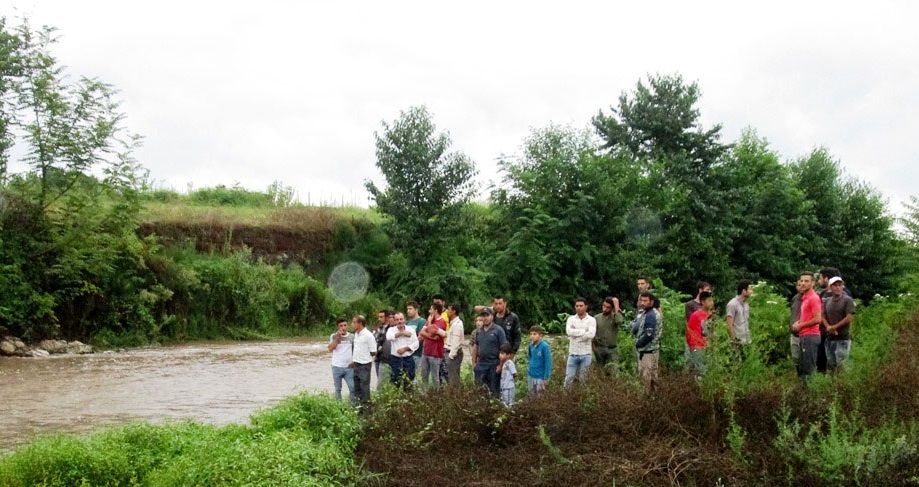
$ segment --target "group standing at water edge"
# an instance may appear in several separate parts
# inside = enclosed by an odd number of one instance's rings
[[[459,304],[446,305],[443,296],[435,295],[426,318],[419,315],[420,305],[413,301],[407,303],[405,313],[387,310],[379,312],[373,330],[368,329],[367,319],[359,314],[350,320],[353,333],[348,331],[348,320],[338,319],[337,331],[330,336],[328,348],[332,355],[332,375],[336,399],[342,399],[342,382],[348,387],[352,404],[365,408],[370,398],[371,369],[376,371],[378,389],[387,383],[405,391],[417,384],[423,388],[461,385],[460,373],[467,341]],[[584,382],[592,365],[611,376],[619,359],[617,342],[619,330],[625,326],[633,338],[638,375],[648,390],[653,389],[659,375],[659,354],[664,322],[664,313],[648,279],[640,276],[636,281],[638,294],[634,319],[626,326],[619,299],[610,295],[602,300],[600,313],[593,316],[588,313],[589,302],[583,298],[573,300],[574,313],[565,321],[565,333],[569,340],[564,385],[569,388],[575,381]],[[803,271],[796,282],[797,294],[791,299],[789,324],[791,356],[799,378],[805,382],[817,371],[835,372],[845,366],[851,347],[851,331],[855,305],[838,270],[824,267],[818,274]],[[508,310],[506,298],[498,294],[489,306],[474,306],[475,328],[470,337],[471,359],[474,381],[509,406],[515,402],[517,373],[515,358],[521,344],[521,322],[516,314]],[[706,350],[715,308],[711,283],[699,282],[695,297],[684,305],[686,371],[700,379],[706,372]],[[735,296],[727,303],[725,318],[729,340],[742,361],[752,341],[749,300],[753,292],[752,282],[742,279],[737,283]],[[527,394],[537,395],[545,391],[552,369],[552,351],[545,339],[545,330],[537,325],[529,328]],[[818,295],[814,288],[818,284],[823,291]]]

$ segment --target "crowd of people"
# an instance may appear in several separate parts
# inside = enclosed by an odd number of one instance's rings
[[[424,317],[420,303],[406,302],[405,311],[382,310],[372,326],[363,315],[354,316],[350,321],[341,318],[329,340],[335,396],[341,400],[343,383],[348,387],[351,402],[365,410],[371,395],[371,372],[375,371],[378,389],[388,384],[403,390],[415,387],[459,386],[465,348],[469,348],[474,380],[509,406],[515,402],[517,372],[515,357],[521,347],[522,327],[519,317],[508,309],[506,298],[495,295],[490,306],[474,306],[475,326],[468,343],[459,303],[447,305],[443,296],[435,295]],[[623,327],[632,334],[638,374],[647,389],[653,389],[659,374],[659,354],[665,315],[647,277],[638,277],[634,318],[627,325],[619,299],[613,296],[605,297],[596,316],[589,314],[587,299],[573,299],[573,312],[565,322],[568,350],[564,382],[566,387],[585,381],[591,366],[608,375],[613,374],[619,361],[618,334]],[[798,375],[805,383],[816,371],[835,372],[844,367],[849,355],[855,304],[839,271],[833,268],[824,268],[818,273],[802,272],[797,281],[797,293],[791,301],[789,329],[791,354]],[[700,379],[706,372],[706,349],[715,307],[711,283],[699,282],[695,297],[684,304],[685,348],[686,371]],[[728,338],[742,360],[752,342],[749,300],[753,292],[752,282],[742,279],[737,283],[735,296],[726,304],[725,317]],[[545,330],[537,325],[529,328],[526,380],[528,394],[537,395],[545,391],[552,369],[552,351],[545,339]]]

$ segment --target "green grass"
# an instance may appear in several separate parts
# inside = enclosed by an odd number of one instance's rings
[[[259,226],[288,226],[295,229],[312,229],[319,223],[340,219],[357,219],[377,224],[383,222],[383,216],[374,209],[350,207],[330,207],[298,206],[282,208],[243,206],[228,206],[201,204],[181,200],[172,202],[145,201],[140,214],[140,221],[148,223],[182,223],[192,225],[236,225]]]
[[[0,487],[93,485],[98,486],[200,486],[223,485],[303,486],[316,485],[359,485],[367,480],[366,474],[354,460],[354,450],[360,435],[360,422],[351,408],[325,395],[302,394],[287,399],[275,407],[253,415],[250,426],[241,425],[217,426],[186,422],[161,425],[135,424],[101,431],[84,438],[67,435],[52,436],[34,442],[0,459]]]

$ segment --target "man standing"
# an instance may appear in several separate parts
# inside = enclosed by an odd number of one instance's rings
[[[482,327],[476,330],[473,341],[472,356],[475,382],[485,385],[491,393],[497,396],[500,391],[500,378],[497,374],[496,368],[499,363],[500,348],[508,342],[503,328],[495,326],[492,321],[492,312],[484,308],[478,315],[484,320]]]
[[[345,382],[348,388],[350,401],[355,405],[356,401],[354,386],[354,370],[349,367],[352,359],[353,335],[348,333],[347,327],[349,322],[345,319],[339,319],[337,323],[337,331],[331,335],[329,340],[328,349],[332,354],[331,365],[334,390],[336,399],[342,400],[342,381]]]
[[[517,352],[521,343],[521,334],[519,317],[514,313],[508,310],[505,298],[501,295],[496,295],[493,297],[492,310],[494,314],[493,321],[494,324],[504,329],[506,338],[512,347],[515,353]]]
[[[800,318],[791,324],[791,334],[797,334],[799,346],[798,357],[796,368],[799,377],[805,384],[816,370],[817,351],[820,345],[820,325],[822,321],[822,303],[819,297],[813,289],[815,282],[813,272],[802,272],[797,282],[797,289],[800,296]]]
[[[448,325],[450,323],[450,319],[448,315],[446,302],[444,297],[439,294],[435,294],[432,298],[433,304],[439,304],[442,310],[441,317],[443,319],[444,323]],[[437,373],[441,383],[445,383],[447,380],[447,372],[446,361],[442,359]]]
[[[714,301],[710,292],[706,291],[701,291],[698,297],[702,305],[702,308],[693,312],[687,320],[685,337],[686,341],[686,368],[696,379],[700,379],[705,372],[705,358],[706,338],[708,331],[708,320],[711,315],[711,311],[714,307]]]
[[[854,318],[855,306],[853,299],[844,292],[844,280],[836,275],[828,280],[830,296],[823,300],[823,324],[827,334],[825,349],[827,361],[827,370],[832,373],[844,367],[849,355],[851,345],[850,330]]]
[[[701,293],[704,292],[712,293],[712,287],[710,283],[703,281],[699,281],[697,284],[697,293],[693,299],[685,303],[685,319],[688,320],[695,311],[702,309],[702,303],[700,297]]]
[[[650,280],[644,276],[639,276],[636,281],[636,286],[639,294],[639,298],[636,302],[636,310],[640,311],[641,306],[637,303],[639,302],[641,293],[646,292],[652,293]],[[661,307],[660,302],[655,296],[653,299],[653,307],[660,312]]]
[[[463,348],[465,345],[465,339],[464,324],[459,316],[460,310],[459,305],[455,304],[450,304],[447,309],[450,320],[445,343],[445,359],[447,362],[447,383],[454,386],[460,386],[460,374],[463,358]]]
[[[389,310],[382,310],[378,312],[378,321],[373,331],[373,335],[377,344],[377,351],[375,356],[374,367],[377,379],[377,390],[380,390],[383,384],[389,381],[390,376],[389,365],[389,348],[390,344],[386,342],[386,336],[388,329],[392,324],[393,311]]]
[[[390,354],[389,363],[391,371],[391,383],[404,390],[409,388],[415,377],[415,364],[412,356],[413,352],[419,348],[419,342],[414,328],[406,325],[405,316],[400,312],[395,312],[394,317],[395,326],[389,327],[386,338],[390,345]]]
[[[444,354],[444,338],[446,335],[446,323],[442,318],[443,308],[438,302],[430,306],[428,322],[420,334],[423,339],[423,350],[421,364],[421,380],[424,386],[427,386],[430,378],[432,385],[437,386],[441,385],[440,368]]]
[[[354,332],[353,353],[350,367],[354,369],[354,389],[362,414],[367,414],[370,398],[370,380],[371,368],[377,348],[377,343],[372,333],[366,329],[366,318],[360,314],[352,318],[352,325]]]
[[[595,319],[587,313],[587,304],[585,298],[577,298],[574,302],[575,315],[570,315],[566,322],[566,334],[569,339],[569,354],[567,359],[566,374],[564,383],[566,387],[571,385],[576,376],[582,385],[586,382],[588,370],[591,363],[591,343],[596,333],[597,324]]]
[[[618,351],[617,347],[618,337],[618,331],[624,321],[618,299],[610,296],[605,299],[601,306],[601,312],[594,317],[596,324],[596,335],[593,340],[593,350],[597,365],[609,376],[618,362]]]
[[[727,329],[731,342],[741,350],[743,356],[744,347],[752,342],[752,338],[749,327],[749,303],[747,302],[752,293],[752,283],[748,280],[740,280],[737,286],[737,295],[728,302],[726,309],[726,315]]]
[[[414,328],[417,336],[419,336],[426,323],[425,318],[420,316],[419,313],[420,307],[418,303],[414,301],[409,301],[406,306],[406,315],[407,319],[406,326]],[[422,355],[422,346],[419,346],[415,351],[412,356],[415,363],[415,369],[416,371],[420,369],[420,363]]]
[[[658,378],[659,344],[662,333],[662,325],[660,313],[655,307],[656,298],[650,291],[644,291],[639,295],[638,304],[638,312],[631,324],[631,331],[635,340],[635,344],[639,375],[648,391],[653,391]]]

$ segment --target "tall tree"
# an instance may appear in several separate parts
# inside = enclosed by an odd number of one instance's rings
[[[462,206],[473,197],[476,167],[464,153],[450,150],[452,143],[448,133],[438,131],[426,107],[413,107],[403,112],[392,124],[384,122],[382,131],[375,133],[377,165],[386,180],[386,186],[382,189],[370,180],[365,183],[380,212],[389,217],[388,228],[394,245],[400,255],[394,256],[395,260],[404,259],[397,265],[393,265],[392,289],[409,289],[418,294],[441,291],[450,285],[443,279],[456,265],[455,246],[449,245],[461,217]]]
[[[729,277],[726,213],[722,205],[723,187],[715,171],[729,147],[720,142],[720,124],[708,129],[702,127],[698,105],[700,93],[697,83],[687,83],[678,75],[658,75],[639,82],[631,94],[623,93],[609,115],[601,112],[593,119],[593,125],[603,141],[602,146],[613,155],[634,159],[641,178],[638,184],[643,185],[638,213],[645,214],[649,211],[660,220],[662,234],[651,242],[648,256],[663,273],[662,278],[686,290],[691,290],[695,281],[702,278],[723,281]]]

